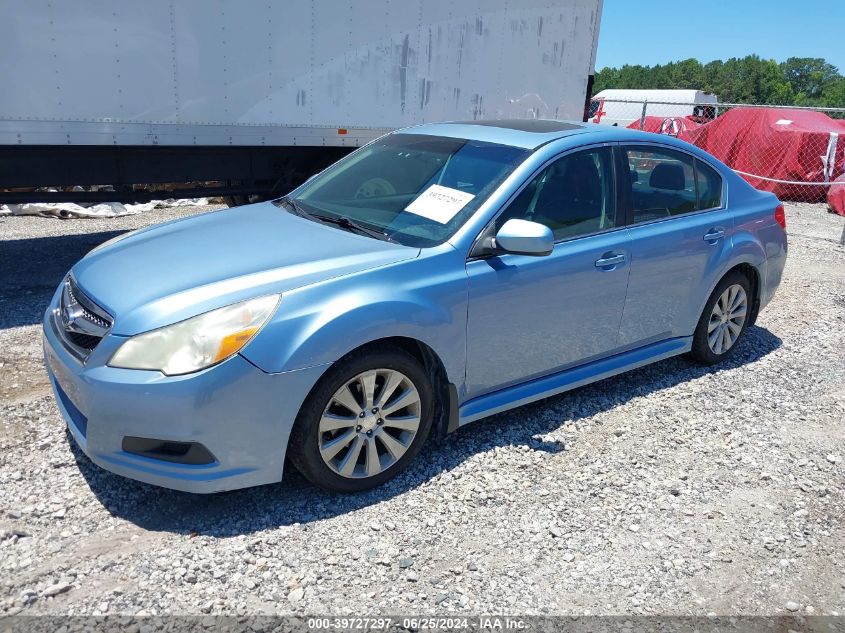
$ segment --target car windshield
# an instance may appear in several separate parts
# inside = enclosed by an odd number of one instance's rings
[[[302,186],[291,197],[280,200],[280,204],[290,211],[335,224],[344,229],[357,231],[410,246],[425,247],[437,245],[449,238],[479,207],[525,157],[529,152],[520,148],[465,139],[399,133],[389,135],[351,154]]]

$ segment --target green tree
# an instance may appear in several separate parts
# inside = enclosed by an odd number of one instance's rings
[[[607,88],[648,89],[697,89],[716,94],[722,102],[788,105],[808,105],[845,107],[845,80],[836,67],[820,58],[791,58],[779,64],[773,60],[762,59],[755,54],[740,58],[732,58],[725,61],[716,60],[703,65],[696,59],[688,59],[656,66],[625,65],[620,68],[605,68],[597,73],[594,85],[595,93]]]
[[[785,80],[789,82],[795,94],[803,94],[807,98],[812,100],[821,97],[827,87],[841,77],[836,67],[821,58],[803,58],[791,57],[780,65]]]
[[[700,89],[704,82],[704,70],[701,63],[695,59],[687,59],[676,63],[667,65],[668,77],[670,86],[685,89]]]
[[[827,107],[845,108],[845,78],[839,77],[838,79],[828,84],[825,88],[820,100],[820,105]],[[837,118],[845,118],[841,115]]]

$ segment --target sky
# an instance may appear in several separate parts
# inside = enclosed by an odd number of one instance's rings
[[[839,68],[841,74],[845,74],[845,0],[831,0],[824,2],[817,0],[731,0],[604,0],[602,19],[597,54],[596,69],[627,64],[653,65],[695,57],[703,62],[753,54],[780,62],[790,57],[822,57]]]

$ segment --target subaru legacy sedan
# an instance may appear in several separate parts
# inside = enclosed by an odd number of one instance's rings
[[[314,484],[337,491],[358,491],[384,483],[409,465],[431,435],[448,433],[472,421],[675,355],[686,354],[704,364],[720,363],[736,351],[744,334],[779,286],[787,252],[784,210],[775,196],[756,190],[713,157],[677,139],[629,130],[563,122],[502,120],[423,125],[391,133],[355,151],[281,199],[179,220],[126,234],[96,248],[72,268],[52,298],[43,325],[46,363],[59,407],[75,443],[99,466],[130,478],[189,492],[214,492],[281,481],[286,457]]]

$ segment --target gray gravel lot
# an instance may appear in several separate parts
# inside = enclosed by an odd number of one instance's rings
[[[788,205],[790,254],[781,290],[728,365],[705,369],[682,359],[672,359],[471,425],[424,451],[409,471],[380,489],[352,497],[319,492],[292,471],[282,484],[211,496],[191,496],[126,480],[98,469],[69,444],[41,366],[39,320],[50,295],[69,266],[93,246],[120,231],[210,209],[170,209],[120,219],[63,221],[37,218],[0,217],[0,614],[331,613],[405,613],[706,614],[845,613],[845,248],[837,244],[843,221],[817,205]]]

